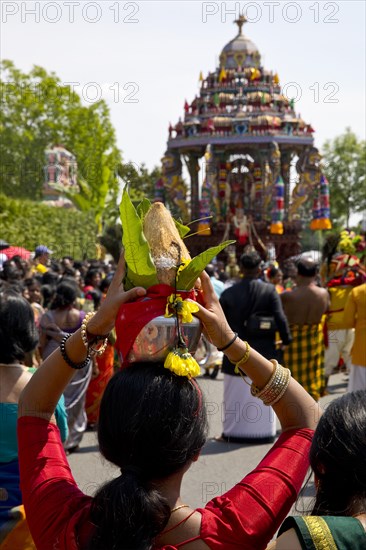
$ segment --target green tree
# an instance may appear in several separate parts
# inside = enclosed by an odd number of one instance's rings
[[[17,69],[11,61],[6,60],[1,63],[1,80],[0,149],[3,167],[0,174],[0,190],[8,196],[38,199],[42,198],[42,186],[44,178],[45,150],[49,145],[61,144],[76,156],[78,164],[78,179],[82,192],[70,197],[82,211],[93,210],[98,224],[106,203],[115,201],[118,190],[117,166],[122,162],[121,154],[116,145],[115,132],[110,120],[109,109],[103,100],[85,106],[76,92],[69,85],[64,85],[56,75],[36,66],[28,73],[24,73]]]
[[[118,174],[124,183],[128,185],[131,198],[134,203],[140,202],[144,197],[149,199],[151,202],[154,198],[155,190],[155,185],[161,176],[161,169],[155,166],[151,173],[143,162],[139,167],[137,164],[131,162],[121,164],[118,168]]]
[[[366,208],[366,187],[365,183],[366,161],[366,152],[365,141],[358,140],[356,135],[352,132],[350,128],[346,128],[345,133],[324,144],[323,151],[325,164],[324,171],[329,182],[330,191],[331,216],[335,225],[345,226],[349,227],[351,213],[363,212]]]

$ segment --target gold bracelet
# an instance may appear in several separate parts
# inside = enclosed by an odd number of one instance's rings
[[[277,361],[271,358],[274,368],[272,375],[266,385],[260,390],[255,386],[252,385],[251,391],[252,395],[261,399],[266,406],[271,406],[279,401],[283,396],[289,385],[291,376],[290,370],[279,365]]]
[[[81,325],[81,337],[84,344],[88,352],[96,354],[97,356],[101,356],[105,352],[108,342],[108,336],[104,338],[103,344],[100,348],[96,349],[92,347],[88,341],[87,334],[87,325],[90,320],[95,314],[95,312],[90,312],[85,316]],[[95,336],[96,340],[101,339],[97,336]]]
[[[245,374],[240,368],[243,365],[248,361],[250,353],[250,347],[248,342],[246,341],[242,341],[244,342],[246,346],[246,350],[244,355],[239,361],[235,363],[235,367],[234,371],[236,374],[240,374],[243,380],[246,384],[251,385],[246,379]]]
[[[247,341],[243,341],[243,342],[246,346],[246,350],[243,357],[237,362],[235,363],[235,367],[234,372],[237,374],[239,374],[239,368],[247,362],[249,358],[250,352],[250,346],[248,342]]]
[[[284,379],[282,383],[282,387],[278,388],[278,392],[276,396],[270,401],[263,401],[265,405],[269,406],[273,406],[276,403],[282,398],[288,387],[291,379],[291,371],[287,368],[282,367],[284,376]]]

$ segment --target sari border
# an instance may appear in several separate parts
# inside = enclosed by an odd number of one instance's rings
[[[337,546],[332,535],[328,525],[325,520],[321,517],[317,516],[304,516],[302,518],[307,528],[312,539],[312,541],[316,550],[337,550]]]

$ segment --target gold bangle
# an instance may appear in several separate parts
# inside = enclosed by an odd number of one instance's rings
[[[250,347],[248,342],[246,341],[242,341],[244,342],[246,346],[246,350],[244,355],[239,361],[235,363],[235,367],[234,371],[236,374],[240,374],[244,382],[250,386],[251,384],[246,380],[245,373],[239,368],[243,365],[248,361],[250,353]]]
[[[251,392],[253,396],[260,398],[266,406],[271,406],[278,402],[283,396],[289,385],[291,376],[290,370],[279,365],[275,359],[270,359],[274,366],[273,372],[268,382],[261,390],[252,384]]]
[[[237,362],[235,363],[235,367],[234,372],[237,374],[239,374],[239,368],[245,364],[248,361],[250,353],[250,346],[248,342],[247,341],[243,341],[243,342],[246,346],[246,350],[243,357]]]
[[[291,379],[291,371],[287,368],[282,367],[283,369],[284,378],[285,378],[282,384],[282,386],[277,394],[271,401],[263,401],[265,405],[269,406],[273,406],[275,404],[282,398],[288,387]]]
[[[251,389],[251,394],[255,397],[261,398],[261,395],[263,395],[271,385],[273,382],[276,376],[276,372],[277,370],[278,364],[277,360],[273,359],[270,360],[273,365],[273,370],[271,375],[264,387],[260,390],[256,385],[252,384]]]
[[[100,348],[96,349],[92,347],[88,341],[87,334],[87,325],[90,320],[95,314],[95,312],[90,312],[85,316],[81,325],[81,337],[85,347],[88,351],[88,353],[92,353],[98,355],[96,356],[101,356],[105,352],[108,342],[108,336],[104,338],[103,344]],[[100,339],[100,337],[96,336],[96,340]]]

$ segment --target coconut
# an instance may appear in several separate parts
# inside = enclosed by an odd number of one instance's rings
[[[182,260],[191,259],[189,252],[178,232],[177,228],[171,215],[162,202],[155,202],[150,208],[144,218],[143,225],[143,231],[150,248],[152,258],[156,267],[158,281],[162,283],[174,286],[177,269]]]

